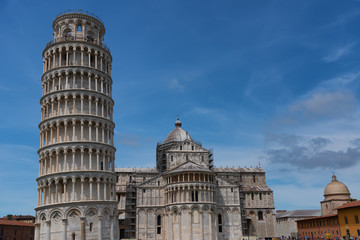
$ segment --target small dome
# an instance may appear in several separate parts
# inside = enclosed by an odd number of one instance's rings
[[[165,143],[173,142],[178,141],[183,141],[188,140],[192,141],[192,139],[188,133],[188,132],[181,128],[182,123],[181,122],[178,117],[175,123],[175,129],[169,133],[164,142]]]
[[[334,174],[332,177],[332,181],[327,185],[324,191],[324,194],[325,200],[340,199],[349,200],[350,198],[350,193],[346,185],[343,183],[337,180],[336,176]]]

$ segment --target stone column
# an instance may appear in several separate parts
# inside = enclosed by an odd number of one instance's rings
[[[84,122],[85,121],[81,120],[81,131],[80,140],[83,141],[84,140],[83,137],[83,132]]]
[[[76,151],[74,148],[72,151],[72,158],[73,156],[72,161],[72,169],[70,170],[75,170],[75,155]]]
[[[59,67],[63,66],[62,65],[62,49],[59,49]]]
[[[98,178],[97,183],[97,200],[100,200],[100,181]]]
[[[99,116],[98,115],[98,104],[99,100],[97,97],[95,100],[95,115]]]
[[[62,219],[63,227],[63,240],[67,240],[67,219]]]
[[[90,148],[89,153],[89,169],[92,170],[92,151]]]
[[[56,181],[55,184],[55,203],[58,203],[58,181]]]
[[[67,171],[68,170],[67,165],[67,152],[64,152],[64,157],[62,171]]]
[[[90,200],[92,200],[92,196],[93,192],[92,194],[93,190],[93,180],[91,177],[89,181],[90,187],[89,186],[90,190]]]
[[[85,149],[81,148],[81,157],[80,161],[81,159],[80,169],[83,170],[84,168],[83,169],[84,164],[83,157],[84,153],[84,150]]]
[[[40,225],[42,224],[38,223],[35,223],[35,231],[34,236],[35,234],[35,240],[40,240]]]
[[[68,96],[65,96],[65,105],[64,114],[68,114],[69,113],[68,108]]]
[[[47,239],[47,240],[51,240],[51,231],[50,233],[51,227],[51,220],[47,220],[46,222],[47,230],[47,237],[46,235]]]
[[[67,202],[67,178],[64,183],[63,181],[64,189],[64,197],[63,201],[66,202]]]
[[[84,97],[82,94],[80,98],[81,100],[81,108],[80,113],[83,114],[83,105]]]
[[[56,172],[59,172],[59,154],[60,153],[56,152]]]
[[[82,46],[81,51],[81,66],[84,66],[83,57],[84,49]],[[83,31],[84,32],[85,32],[84,28]]]
[[[81,178],[81,193],[80,200],[84,200],[84,178]]]
[[[69,74],[67,71],[65,74],[66,79],[65,84],[65,89],[68,89],[69,87],[68,80]]]
[[[83,89],[83,79],[84,73],[82,70],[80,73],[80,88]]]
[[[75,141],[75,136],[76,132],[75,128],[76,124],[75,120],[72,121],[73,128],[72,137],[72,141]]]
[[[90,120],[88,124],[89,124],[89,131],[88,129],[89,133],[89,141],[92,141],[92,123]]]
[[[102,240],[102,216],[98,216],[98,240]]]
[[[69,66],[69,52],[68,51],[70,50],[66,49],[66,66]]]
[[[72,201],[75,201],[75,183],[76,179],[73,178],[72,181]]]
[[[81,217],[80,219],[81,233],[81,240],[85,240],[85,217]]]

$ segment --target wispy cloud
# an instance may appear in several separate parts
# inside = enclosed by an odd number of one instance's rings
[[[140,145],[140,141],[139,136],[129,134],[117,133],[116,137],[117,143],[118,144],[124,145],[132,147],[136,147]]]
[[[336,61],[341,58],[351,53],[351,49],[356,45],[356,42],[352,42],[352,43],[347,44],[344,46],[342,46],[332,50],[329,54],[322,58],[323,61],[326,62],[332,62]]]
[[[301,121],[310,121],[322,119],[327,118],[333,118],[347,116],[353,113],[356,108],[357,101],[351,92],[347,91],[341,91],[337,92],[325,93],[320,92],[316,92],[307,96],[303,99],[299,100],[293,104],[288,107],[290,115],[296,118]]]
[[[179,80],[175,78],[174,78],[170,81],[169,86],[170,88],[176,90],[180,92],[183,92],[185,90],[185,86],[179,82]]]

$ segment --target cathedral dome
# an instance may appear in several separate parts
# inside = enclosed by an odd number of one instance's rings
[[[175,123],[175,129],[169,133],[164,142],[165,143],[181,141],[189,140],[192,141],[192,139],[188,132],[181,128],[182,123],[181,122],[179,119],[178,117]]]
[[[346,200],[350,199],[350,193],[346,185],[343,183],[337,180],[336,176],[334,174],[332,177],[332,181],[327,185],[324,191],[324,194],[325,200],[339,199],[343,199]]]

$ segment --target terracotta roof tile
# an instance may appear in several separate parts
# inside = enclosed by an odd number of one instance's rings
[[[342,209],[347,208],[356,207],[360,206],[360,200],[356,201],[353,201],[342,205],[336,208],[337,209]]]
[[[19,221],[9,220],[0,220],[0,225],[5,225],[20,226],[25,226],[34,227],[34,224],[32,223],[28,223]]]
[[[309,220],[318,219],[325,218],[334,217],[338,215],[339,214],[332,214],[330,215],[326,215],[315,217],[308,218],[299,220],[297,220],[297,222]]]

